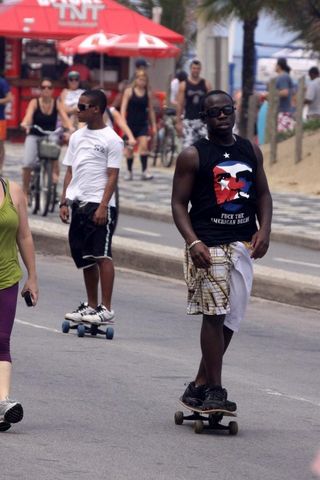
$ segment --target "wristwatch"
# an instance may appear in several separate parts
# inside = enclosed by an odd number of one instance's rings
[[[65,201],[59,203],[59,208],[61,208],[65,206],[68,206],[67,202]]]

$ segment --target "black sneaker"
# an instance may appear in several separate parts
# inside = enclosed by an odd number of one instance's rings
[[[204,390],[205,386],[204,385],[198,386],[195,385],[195,382],[191,382],[187,387],[184,393],[181,398],[181,401],[186,404],[192,407],[201,408],[202,408],[202,404],[204,399]]]
[[[225,389],[220,386],[216,386],[212,387],[207,385],[204,392],[204,398],[202,406],[203,410],[217,409],[221,409],[231,411],[231,412],[235,411],[237,407],[235,403],[227,400],[227,393],[226,389]]]

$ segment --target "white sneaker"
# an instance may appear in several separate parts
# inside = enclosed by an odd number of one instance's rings
[[[109,311],[104,305],[101,304],[97,306],[98,307],[94,311],[84,315],[83,320],[93,324],[99,324],[103,322],[103,323],[114,324],[114,319],[115,313],[113,310]]]
[[[7,398],[7,399],[0,401],[0,422],[3,423],[17,423],[22,420],[23,416],[23,410],[22,405],[18,402],[11,400]]]
[[[146,171],[144,172],[143,172],[141,176],[141,180],[144,180],[145,181],[153,179],[153,175]]]
[[[65,319],[70,320],[76,322],[81,322],[82,319],[85,314],[88,314],[96,311],[91,307],[89,306],[87,302],[82,302],[77,309],[70,313],[66,313],[65,315]]]
[[[124,180],[127,181],[132,181],[133,179],[133,173],[131,172],[126,172],[128,173],[124,176]]]

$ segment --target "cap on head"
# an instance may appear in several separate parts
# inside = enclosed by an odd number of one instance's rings
[[[80,80],[80,76],[79,72],[75,71],[70,71],[68,74],[68,79],[75,79]]]
[[[150,65],[149,64],[144,58],[140,58],[135,61],[135,66],[137,69],[140,68],[146,68]]]

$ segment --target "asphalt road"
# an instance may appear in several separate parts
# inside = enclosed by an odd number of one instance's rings
[[[310,464],[319,446],[320,378],[316,373],[319,369],[319,312],[253,299],[241,332],[233,341],[225,359],[224,382],[230,397],[238,403],[240,432],[236,437],[207,432],[200,435],[194,434],[190,424],[174,425],[173,414],[179,408],[177,399],[195,372],[199,357],[199,317],[185,316],[185,289],[182,283],[124,271],[117,273],[113,306],[118,314],[115,338],[111,341],[96,337],[78,338],[74,331],[63,335],[60,330],[64,312],[75,306],[83,297],[81,277],[69,259],[38,256],[41,297],[37,308],[28,309],[20,300],[12,342],[14,372],[12,396],[22,400],[25,410],[25,419],[0,437],[1,465],[1,480],[43,480],[106,480],[191,480],[195,478],[227,480],[306,480],[311,478]]]
[[[320,276],[320,257],[318,251],[302,247],[272,241],[267,255],[263,258],[258,260],[259,264],[273,268],[281,269],[286,271],[312,275],[315,276]],[[168,246],[179,247],[183,246],[183,239],[174,225],[164,222],[156,221],[129,215],[121,214],[119,217],[119,223],[117,229],[117,235],[124,237],[138,239]]]

